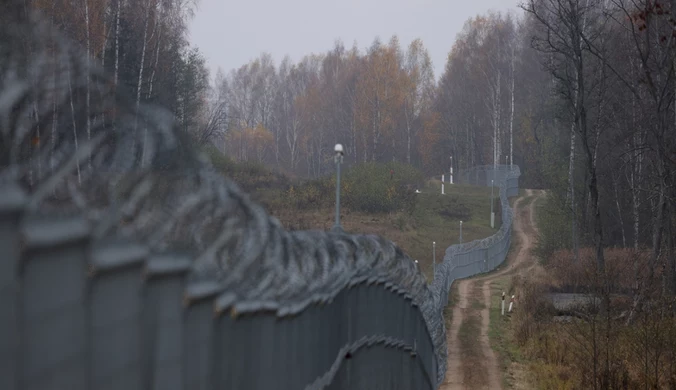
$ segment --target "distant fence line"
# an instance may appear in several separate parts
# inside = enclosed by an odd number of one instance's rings
[[[460,172],[457,176],[456,183],[469,184],[483,186],[491,186],[491,179],[494,185],[499,187],[499,191],[502,214],[502,224],[497,233],[487,238],[476,240],[470,242],[453,245],[446,249],[443,262],[436,265],[434,279],[431,286],[434,302],[433,308],[437,311],[438,315],[427,315],[435,321],[443,321],[443,311],[448,303],[448,297],[452,283],[456,280],[491,271],[504,262],[509,251],[511,240],[513,216],[513,211],[509,203],[509,198],[519,195],[519,184],[520,170],[518,166],[498,165],[497,167],[491,166],[479,166]],[[446,331],[443,323],[432,322],[430,329],[431,335],[436,348],[437,359],[440,363],[438,374],[438,384],[442,382],[445,374],[447,357],[446,340]]]

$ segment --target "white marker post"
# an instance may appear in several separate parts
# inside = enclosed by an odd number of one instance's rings
[[[441,189],[441,194],[444,195],[445,195],[445,192],[444,185],[442,182]]]
[[[453,172],[452,155],[450,158],[451,162],[450,171],[450,179],[449,177],[450,184],[454,184],[453,181]]]
[[[445,174],[442,174],[442,177],[441,182],[444,183],[445,181]]]
[[[503,290],[502,294],[501,307],[501,313],[504,317],[505,313],[505,293]],[[510,305],[510,311],[511,309],[511,303]]]
[[[512,312],[514,300],[515,296],[513,295],[512,294],[510,301],[508,312]]]

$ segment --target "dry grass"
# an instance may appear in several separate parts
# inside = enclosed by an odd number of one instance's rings
[[[612,249],[606,251],[607,272],[600,276],[597,272],[592,249],[582,249],[577,263],[569,252],[557,252],[546,264],[547,277],[538,279],[530,278],[515,279],[513,283],[520,296],[519,308],[511,320],[512,342],[519,346],[535,387],[551,389],[593,389],[676,388],[676,319],[674,315],[676,299],[662,290],[659,271],[652,275],[645,271],[649,266],[647,254],[626,250]],[[611,291],[602,306],[578,307],[560,315],[544,297],[551,290],[572,288],[596,294],[602,291]],[[641,306],[633,307],[631,298],[637,286],[643,297]]]
[[[481,315],[480,311],[484,308],[481,289],[478,284],[474,284],[472,288],[468,306],[465,312],[464,320],[461,324],[458,332],[464,377],[463,382],[466,387],[472,389],[481,388],[487,385],[487,379],[485,373],[485,361],[480,342],[481,322]]]
[[[445,195],[440,195],[440,182],[430,181],[421,194],[417,194],[415,209],[410,213],[404,211],[380,214],[370,214],[352,211],[346,208],[341,209],[341,224],[347,232],[358,234],[374,234],[382,236],[396,243],[412,258],[418,260],[424,273],[429,280],[432,274],[432,242],[436,242],[436,261],[441,262],[446,249],[451,245],[459,243],[459,220],[463,218],[463,242],[487,237],[495,233],[500,225],[499,210],[496,206],[496,229],[490,228],[490,188],[464,185],[445,186]],[[328,230],[335,224],[335,206],[326,206],[307,209],[298,209],[268,199],[275,193],[259,194],[254,193],[254,197],[264,198],[269,212],[279,220],[285,228],[292,230]],[[322,198],[334,198],[335,194],[322,194]],[[324,204],[332,204],[328,199]]]

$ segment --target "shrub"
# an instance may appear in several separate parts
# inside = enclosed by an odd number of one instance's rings
[[[214,147],[206,147],[205,151],[215,169],[223,175],[234,181],[246,192],[252,193],[259,189],[274,189],[287,190],[290,184],[289,178],[282,174],[271,170],[261,163],[245,161],[243,162],[235,162],[227,156],[223,154]]]
[[[423,186],[424,178],[422,172],[409,165],[397,163],[367,163],[350,168],[345,175],[343,190],[345,205],[355,210],[374,213],[381,212],[389,212],[403,210],[412,211],[415,204],[415,189]]]

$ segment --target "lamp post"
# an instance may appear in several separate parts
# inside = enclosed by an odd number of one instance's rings
[[[491,180],[491,211],[490,220],[491,228],[494,228],[494,223],[495,217],[493,208],[494,200],[494,180]]]
[[[336,167],[337,178],[336,181],[336,206],[335,223],[333,227],[333,231],[340,232],[344,232],[340,224],[340,167],[343,161],[343,154],[344,156],[343,147],[341,144],[336,144],[334,148],[335,153],[334,160]]]

